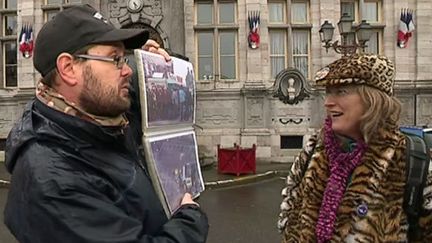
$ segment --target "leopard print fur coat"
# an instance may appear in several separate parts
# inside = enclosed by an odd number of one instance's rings
[[[341,203],[338,209],[334,232],[331,242],[408,242],[407,235],[408,226],[407,219],[402,207],[406,177],[405,165],[406,161],[405,155],[406,141],[404,136],[397,129],[387,130],[381,129],[377,134],[377,138],[370,142],[360,165],[354,170]],[[316,242],[315,229],[323,195],[329,175],[328,162],[321,133],[311,138],[292,166],[290,173],[286,180],[286,186],[282,191],[283,200],[279,217],[278,226],[283,235],[283,242]],[[424,210],[419,223],[423,233],[421,242],[432,242],[432,173],[429,173],[424,191]],[[357,208],[361,205],[367,205],[368,210],[366,214],[357,214]],[[311,159],[308,164],[308,157],[313,153]]]

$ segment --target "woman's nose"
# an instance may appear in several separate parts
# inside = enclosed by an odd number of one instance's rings
[[[325,97],[324,102],[324,106],[327,107],[331,106],[335,104],[334,97],[332,95],[328,94]]]

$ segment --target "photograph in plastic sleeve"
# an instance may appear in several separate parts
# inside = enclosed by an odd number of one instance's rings
[[[191,63],[178,58],[173,57],[171,61],[167,62],[162,56],[147,52],[140,51],[141,59],[144,77],[146,108],[147,115],[146,126],[150,128],[158,126],[184,124],[190,124],[194,123],[195,99],[195,93],[194,74],[193,67]]]
[[[204,189],[204,185],[198,159],[196,140],[193,132],[187,132],[179,134],[162,136],[149,139],[150,143],[150,147],[153,157],[157,176],[171,214],[179,207],[184,194],[187,192],[191,194],[195,199]]]

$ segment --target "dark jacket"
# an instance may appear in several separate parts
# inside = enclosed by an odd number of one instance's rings
[[[20,242],[44,243],[111,242],[121,243],[144,242],[182,242],[186,243],[205,242],[208,231],[207,217],[200,209],[192,205],[185,205],[169,220],[166,216],[144,168],[139,162],[139,157],[129,142],[134,141],[124,134],[127,130],[116,127],[103,127],[57,111],[50,108],[36,99],[28,104],[21,119],[14,127],[8,136],[5,155],[7,168],[12,175],[12,181],[4,213],[5,223]]]

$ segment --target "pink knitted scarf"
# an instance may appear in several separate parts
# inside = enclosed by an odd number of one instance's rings
[[[324,140],[326,152],[329,162],[330,176],[327,182],[321,206],[315,231],[318,243],[328,242],[331,238],[334,231],[337,211],[341,202],[346,189],[347,181],[353,170],[361,163],[361,159],[367,147],[365,143],[361,141],[357,141],[356,149],[351,152],[343,152],[341,147],[332,129],[332,123],[330,118],[325,119],[324,134]]]

